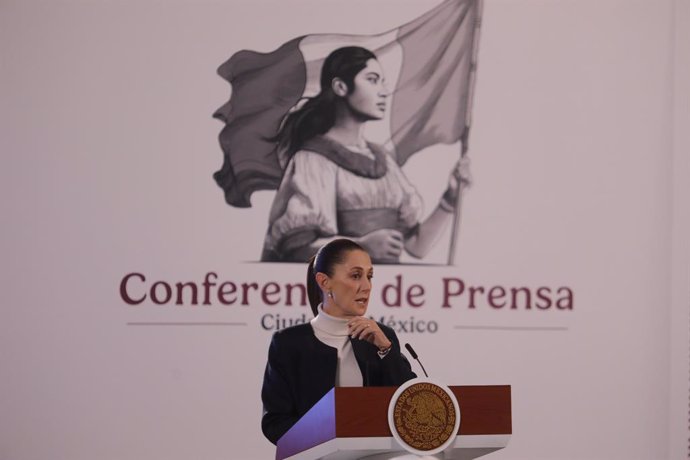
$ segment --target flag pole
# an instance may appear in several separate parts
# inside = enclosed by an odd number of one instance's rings
[[[472,53],[469,72],[469,83],[465,121],[465,125],[461,139],[461,146],[460,159],[464,158],[468,150],[469,131],[471,123],[471,113],[476,79],[477,61],[479,38],[479,33],[481,25],[483,6],[483,0],[477,0],[477,9],[474,28],[474,36]],[[462,187],[461,181],[458,186],[452,225],[447,265],[452,266],[455,262],[456,245],[461,221]]]

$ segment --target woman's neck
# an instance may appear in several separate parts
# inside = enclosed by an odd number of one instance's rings
[[[329,302],[323,302],[322,307],[323,311],[330,316],[340,319],[350,319],[355,316],[346,314],[342,309],[337,306],[332,304]]]
[[[325,136],[345,146],[356,146],[362,148],[366,148],[366,142],[364,136],[364,123],[349,116],[341,116],[336,118],[336,122],[332,128],[325,133]]]

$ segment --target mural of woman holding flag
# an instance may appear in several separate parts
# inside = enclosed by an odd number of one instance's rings
[[[231,99],[214,114],[226,124],[219,137],[224,154],[224,165],[214,176],[230,206],[249,207],[253,190],[277,189],[271,208],[261,259],[274,262],[303,262],[328,240],[348,236],[366,249],[375,263],[398,263],[403,250],[415,258],[423,258],[450,222],[458,223],[459,193],[469,182],[469,166],[466,156],[469,119],[481,5],[478,0],[446,0],[422,16],[389,32],[372,36],[318,34],[295,38],[269,54],[244,50],[236,53],[219,68],[219,74],[232,84]],[[425,218],[421,198],[401,168],[410,156],[436,144],[451,144],[461,141],[461,156],[449,175],[447,190]],[[368,135],[370,125],[379,129],[378,144]],[[450,254],[452,260],[457,228],[454,224]]]
[[[397,263],[403,249],[413,256],[421,258],[427,253],[443,229],[450,223],[460,186],[469,182],[467,161],[460,161],[452,172],[447,189],[434,211],[421,223],[422,202],[417,192],[390,154],[381,147],[364,139],[364,123],[384,118],[389,90],[386,86],[384,72],[375,55],[363,47],[352,46],[336,49],[325,59],[321,74],[321,93],[307,100],[302,107],[288,115],[278,135],[279,157],[287,166],[271,210],[262,260],[303,262],[330,238],[350,237],[363,246],[377,263]]]

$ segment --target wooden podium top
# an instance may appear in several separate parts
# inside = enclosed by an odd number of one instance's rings
[[[373,439],[388,438],[393,439],[388,423],[388,405],[398,387],[336,387],[329,392],[278,441],[276,459],[282,459],[335,439],[346,438]],[[458,401],[461,417],[458,436],[474,437],[479,436],[500,436],[506,439],[512,434],[511,388],[508,384],[496,386],[449,386]]]
[[[353,437],[392,436],[387,420],[388,405],[397,387],[374,387],[364,388],[344,387],[335,389],[335,411],[337,415],[336,430],[336,437]],[[450,386],[451,390],[457,398],[462,418],[458,435],[499,434],[512,434],[511,401],[510,386]]]

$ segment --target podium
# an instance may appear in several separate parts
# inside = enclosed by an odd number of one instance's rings
[[[331,460],[368,459],[375,460],[403,458],[421,458],[407,452],[394,438],[388,423],[388,405],[397,387],[334,387],[318,402],[287,432],[277,441],[276,460],[303,460],[324,459]],[[452,444],[440,454],[425,458],[459,459],[463,460],[476,458],[506,447],[512,433],[511,400],[511,389],[509,385],[495,386],[449,386],[458,401],[461,415],[460,426]]]

